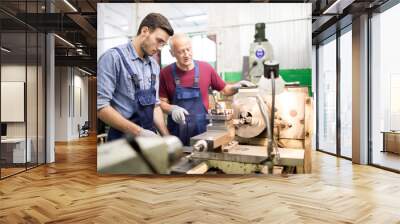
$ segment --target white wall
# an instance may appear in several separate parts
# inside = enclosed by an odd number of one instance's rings
[[[107,4],[103,3],[101,4],[97,4],[97,13],[98,11],[97,20],[97,59],[108,49],[115,46],[125,43],[135,35],[137,30],[136,25],[137,21],[136,16],[136,10],[137,4],[126,3],[112,4]]]
[[[29,65],[27,66],[19,64],[3,64],[1,67],[1,81],[17,82],[24,82],[26,86],[26,107],[22,106],[21,110],[22,114],[26,112],[27,117],[26,121],[18,122],[7,122],[7,137],[14,138],[12,137],[22,138],[26,137],[31,140],[31,149],[33,161],[36,162],[36,154],[38,149],[39,157],[39,163],[44,163],[44,133],[45,135],[44,127],[45,123],[44,112],[44,94],[45,90],[43,88],[44,83],[43,79],[44,75],[40,66],[33,66]],[[1,108],[2,111],[11,110],[11,108]],[[8,113],[12,113],[12,111],[7,111]],[[20,93],[24,95],[24,92]],[[2,96],[3,98],[8,96]]]
[[[55,126],[56,124],[55,131],[55,141],[66,141],[68,138],[68,132],[67,117],[69,116],[68,111],[69,104],[68,103],[69,98],[68,93],[69,80],[68,71],[68,67],[56,67],[55,70]]]
[[[209,17],[208,33],[217,33],[218,45],[218,67],[222,69],[218,72],[233,71],[241,71],[242,67],[242,56],[249,56],[249,49],[250,45],[254,40],[255,28],[255,24],[262,22],[266,24],[266,37],[273,46],[274,56],[280,63],[280,67],[284,69],[311,68],[311,4],[261,4],[257,3],[247,4],[237,4],[226,5],[218,4],[208,7]]]
[[[25,65],[11,64],[7,65],[2,65],[1,68],[1,80],[4,81],[11,81],[26,82],[25,76],[26,74],[26,69]],[[7,123],[7,136],[10,137],[25,137],[25,122],[11,122]],[[7,108],[2,108],[2,110],[7,110]],[[30,70],[29,66],[27,70]]]
[[[81,72],[78,69],[70,67],[56,67],[56,80],[55,87],[56,85],[55,100],[55,114],[56,126],[55,141],[68,141],[79,138],[78,128],[78,124],[83,125],[85,121],[88,121],[88,78]],[[82,110],[82,115],[80,112],[80,105]]]
[[[29,75],[33,73],[36,74],[36,67],[30,66],[25,67],[25,65],[10,64],[6,65],[2,65],[1,70],[2,77],[2,81],[9,81],[26,82],[25,77],[27,71]],[[25,122],[8,122],[8,137],[25,137]],[[28,95],[27,103],[30,104],[36,99],[36,89],[29,88],[27,89],[32,91],[28,91],[27,97]],[[34,120],[36,121],[36,114],[27,113],[29,123]],[[36,81],[29,80],[29,85],[36,85]],[[32,106],[36,107],[36,100]],[[2,110],[7,110],[7,108],[2,108]],[[32,125],[27,126],[31,127]]]
[[[75,74],[80,71],[76,70],[75,69],[74,81],[73,86],[74,84],[74,93],[73,91],[74,96],[72,96],[74,100],[73,105],[74,103],[74,106],[72,115],[73,119],[72,118],[71,128],[72,126],[71,134],[74,138],[79,137],[78,129],[77,128],[78,124],[83,125],[85,121],[88,121],[88,78],[89,77],[85,76],[84,77],[80,75],[81,73]]]
[[[207,23],[199,26],[183,27],[172,25],[176,32],[204,32],[210,34],[217,34],[217,67],[219,72],[242,71],[242,58],[249,55],[249,48],[254,39],[255,29],[255,23],[262,22],[266,23],[266,37],[272,43],[276,60],[280,61],[281,69],[311,68],[311,3],[305,4],[272,4],[254,3],[248,4],[232,3],[222,4],[210,3],[192,4],[176,3],[168,4],[156,3],[148,4],[144,3],[140,4],[129,3],[111,4],[103,3],[98,5],[98,42],[97,46],[99,58],[106,49],[126,42],[136,34],[137,28],[144,16],[151,12],[159,12],[168,18],[177,16],[175,11],[177,8],[186,10],[178,16],[194,14],[201,8],[208,16]]]

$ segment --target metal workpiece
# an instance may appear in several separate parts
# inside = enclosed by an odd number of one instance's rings
[[[182,144],[178,138],[174,136],[158,137],[136,137],[128,136],[128,137],[114,141],[98,146],[97,169],[99,173],[116,174],[170,174],[170,166],[182,157]]]
[[[204,140],[200,140],[196,142],[193,146],[193,152],[204,152],[208,150],[208,143]]]

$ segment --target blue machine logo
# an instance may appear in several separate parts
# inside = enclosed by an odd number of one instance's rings
[[[265,53],[264,49],[260,48],[256,50],[255,53],[256,57],[259,59],[263,58],[265,54]]]

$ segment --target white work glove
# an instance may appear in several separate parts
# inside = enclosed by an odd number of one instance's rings
[[[242,80],[237,83],[239,83],[241,87],[252,87],[256,86],[256,85],[249,81],[245,80]]]
[[[234,89],[238,89],[242,87],[252,87],[256,86],[256,85],[249,81],[245,80],[243,80],[239,81],[238,83],[236,83],[234,87],[236,88]]]
[[[137,137],[161,137],[155,133],[154,132],[147,129],[143,129],[143,127],[137,135]]]
[[[188,111],[185,109],[176,105],[172,105],[171,110],[172,120],[177,123],[180,124],[185,124],[185,115],[189,115]]]

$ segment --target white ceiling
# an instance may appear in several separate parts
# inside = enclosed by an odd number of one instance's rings
[[[173,24],[176,25],[176,28],[186,27],[193,26],[203,26],[207,25],[207,10],[205,6],[206,5],[198,5],[194,6],[194,4],[168,4],[171,9],[167,15],[166,15],[169,20],[172,20]]]
[[[207,25],[208,21],[207,11],[208,4],[177,3],[137,3],[139,4],[131,3],[114,3],[106,5],[109,12],[105,21],[108,22],[113,21],[112,23],[115,25],[119,25],[122,27],[126,27],[128,18],[132,18],[132,16],[137,14],[137,25],[139,25],[140,21],[148,14],[152,12],[162,13],[161,14],[168,18],[173,28],[179,32],[185,32],[193,30],[205,29]]]
[[[160,13],[168,18],[175,32],[194,33],[206,31],[208,24],[207,13],[209,4],[176,3],[99,3],[97,6],[97,41],[98,39],[97,49],[98,57],[107,49],[114,46],[125,43],[129,39],[136,35],[137,29],[143,18],[148,14],[153,12]]]

